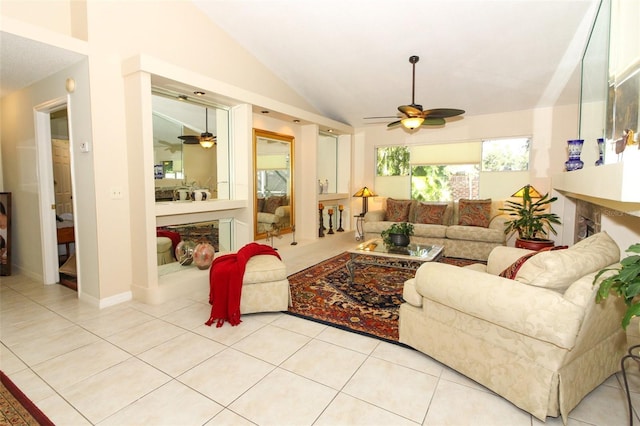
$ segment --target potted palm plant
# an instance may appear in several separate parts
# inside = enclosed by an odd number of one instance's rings
[[[410,237],[413,233],[414,229],[413,224],[405,222],[401,222],[397,223],[393,223],[387,230],[382,231],[381,236],[385,245],[389,247],[393,246],[397,246],[406,247],[410,242]]]
[[[554,242],[547,238],[549,231],[555,235],[558,233],[554,228],[552,224],[561,224],[558,214],[548,212],[550,204],[557,200],[557,197],[549,197],[548,193],[542,196],[530,185],[527,185],[515,194],[522,195],[522,202],[510,200],[505,201],[505,207],[500,209],[513,218],[505,223],[505,234],[511,235],[517,232],[518,236],[516,240],[515,246],[519,248],[524,248],[532,250],[538,250],[545,247],[553,246]],[[539,196],[534,203],[532,194]]]
[[[606,268],[599,271],[596,275],[593,282],[595,284],[602,275],[609,271],[615,271],[615,273],[607,277],[600,282],[595,302],[599,303],[604,300],[611,294],[622,297],[627,307],[625,314],[622,320],[622,326],[625,331],[633,317],[640,316],[640,277],[640,242],[631,246],[625,251],[631,253],[637,253],[620,260],[621,268]]]

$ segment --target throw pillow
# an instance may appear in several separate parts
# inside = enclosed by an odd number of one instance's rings
[[[257,212],[263,212],[264,210],[265,203],[265,199],[263,198],[258,198],[257,201]]]
[[[491,199],[479,200],[459,199],[459,225],[468,226],[474,226],[487,228],[489,225],[491,217],[491,205],[492,201]]]
[[[447,206],[446,204],[432,204],[418,203],[415,209],[415,223],[430,224],[435,224],[442,225],[444,216]]]
[[[280,196],[272,196],[274,197],[270,197],[265,200],[264,209],[263,211],[267,213],[275,213],[275,210],[282,205],[283,205],[284,198]]]
[[[396,200],[388,197],[386,207],[386,214],[385,219],[386,221],[401,222],[407,222],[409,217],[409,213],[412,202],[411,200]]]
[[[529,253],[523,256],[518,259],[512,264],[500,273],[498,276],[514,280],[518,272],[524,263],[529,259],[535,255],[541,252],[565,249],[569,246],[556,246],[554,247],[546,247],[538,251]]]

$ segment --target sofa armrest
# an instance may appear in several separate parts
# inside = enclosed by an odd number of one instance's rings
[[[364,221],[367,222],[377,222],[384,221],[386,212],[385,210],[373,210],[367,212],[364,217]]]
[[[288,205],[284,206],[277,207],[274,214],[279,217],[285,218],[290,216],[290,206]]]
[[[275,224],[279,223],[281,219],[280,216],[278,216],[272,213],[258,212],[257,215],[257,222],[260,223]]]
[[[418,270],[415,279],[415,289],[425,300],[429,300],[518,333],[568,349],[574,346],[584,315],[584,308],[568,301],[558,292],[540,288],[486,273],[436,262],[430,262],[422,265]]]
[[[488,228],[493,229],[499,230],[503,232],[504,232],[506,222],[512,219],[509,215],[502,214],[496,216],[492,218],[489,224]]]
[[[498,246],[493,249],[489,255],[487,262],[487,271],[489,274],[498,275],[521,257],[533,251],[529,250],[512,247],[503,246]]]

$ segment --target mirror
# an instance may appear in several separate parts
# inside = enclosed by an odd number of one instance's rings
[[[337,164],[338,156],[338,139],[335,135],[320,133],[318,138],[317,153],[317,174],[319,179],[318,186],[319,193],[337,193],[337,174],[338,168]]]
[[[254,129],[253,136],[253,145],[254,186],[255,190],[254,205],[254,240],[267,238],[269,232],[282,233],[290,232],[295,223],[294,218],[293,174],[294,166],[294,137],[262,130]]]
[[[156,201],[189,201],[173,198],[180,188],[208,190],[210,200],[223,197],[227,194],[219,194],[218,181],[229,181],[223,175],[225,167],[218,166],[224,161],[218,153],[225,153],[228,139],[228,111],[224,109],[154,92],[152,98],[153,141],[154,151],[154,176]],[[178,137],[187,135],[198,136],[207,131],[215,135],[217,144],[210,148],[204,148],[196,140],[184,141]],[[184,194],[192,192],[184,190]]]

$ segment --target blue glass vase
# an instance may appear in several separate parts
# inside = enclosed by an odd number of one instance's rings
[[[604,164],[604,153],[605,143],[603,138],[598,138],[597,141],[598,150],[599,154],[599,159],[595,162],[595,166],[599,166]]]
[[[569,159],[565,163],[565,167],[567,171],[572,171],[582,169],[584,165],[584,162],[580,160],[580,157],[584,141],[585,140],[577,139],[575,140],[568,140],[568,145]]]

